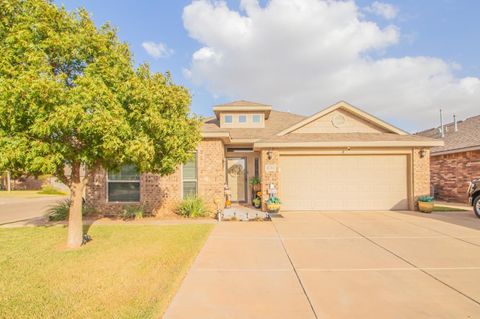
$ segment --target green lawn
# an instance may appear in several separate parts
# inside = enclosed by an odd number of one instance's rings
[[[65,250],[66,228],[57,226],[49,227],[0,229],[0,318],[159,318],[165,310],[189,267],[214,225],[189,224],[191,225],[152,226],[114,225],[92,226],[88,232],[94,240],[77,250]]]
[[[467,209],[453,208],[455,207],[439,206],[435,205],[433,210],[434,212],[451,211],[467,211]]]

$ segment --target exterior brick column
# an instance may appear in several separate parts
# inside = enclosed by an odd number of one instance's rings
[[[261,179],[262,201],[262,210],[266,212],[266,206],[265,201],[268,197],[268,186],[273,183],[277,190],[277,194],[280,198],[279,190],[280,182],[279,159],[279,154],[278,150],[263,150],[262,149],[260,157],[260,173]],[[268,152],[271,151],[271,159],[268,158]],[[269,169],[267,173],[266,169],[267,165]]]
[[[412,160],[413,172],[413,189],[414,203],[415,209],[418,209],[416,201],[419,196],[424,195],[430,195],[430,149],[424,149],[425,153],[424,158],[420,157],[421,148],[413,148]]]
[[[211,140],[205,140],[201,141],[198,147],[197,160],[198,166],[197,170],[198,176],[198,195],[203,198],[206,204],[212,212],[216,212],[217,204],[221,210],[225,205],[224,186],[226,181],[225,172],[225,151],[223,142],[220,140]]]

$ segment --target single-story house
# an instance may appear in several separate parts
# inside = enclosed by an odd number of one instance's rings
[[[475,178],[480,178],[480,115],[465,119],[467,120],[455,122],[444,125],[444,137],[442,138],[441,128],[433,128],[417,133],[418,135],[440,139],[444,141],[444,145],[435,147],[431,149],[430,165],[431,177],[431,185],[436,198],[441,200],[459,202],[468,202],[467,191],[469,182]]]
[[[101,170],[91,175],[86,193],[87,202],[105,210],[116,211],[126,203],[137,203],[149,210],[170,209],[185,196],[196,195],[203,197],[210,205],[223,207],[225,200],[225,188],[228,187],[232,202],[249,203],[253,196],[248,184],[249,179],[257,175],[261,180],[261,191],[265,200],[271,193],[280,198],[283,210],[414,210],[416,196],[430,193],[430,173],[429,166],[430,148],[443,145],[442,141],[432,138],[410,134],[367,113],[343,101],[326,108],[309,117],[274,110],[271,106],[242,100],[219,105],[213,107],[214,117],[205,120],[201,131],[203,139],[199,144],[194,159],[187,164],[179,166],[175,173],[163,177],[152,174],[137,174],[133,167],[127,167],[118,173]]]

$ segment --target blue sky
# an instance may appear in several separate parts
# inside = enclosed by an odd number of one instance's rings
[[[62,0],[54,2],[63,5],[69,10],[84,6],[91,14],[96,24],[100,25],[108,21],[118,29],[120,39],[129,43],[136,63],[148,62],[154,70],[160,72],[171,71],[175,81],[188,87],[193,95],[192,109],[196,114],[209,115],[212,105],[238,98],[255,99],[291,111],[308,115],[317,111],[337,99],[353,99],[359,106],[408,130],[421,129],[421,123],[436,124],[432,118],[444,100],[453,105],[445,105],[448,111],[464,117],[474,115],[475,109],[480,95],[477,83],[473,80],[469,88],[473,93],[470,99],[457,98],[465,94],[453,92],[457,89],[448,89],[449,94],[441,100],[430,100],[429,95],[436,95],[436,87],[428,86],[429,93],[415,92],[431,103],[424,109],[412,106],[409,113],[403,112],[401,103],[411,104],[408,99],[389,109],[384,99],[364,99],[354,92],[345,91],[324,99],[314,94],[293,91],[282,96],[283,88],[276,92],[274,87],[291,86],[288,82],[281,82],[277,85],[259,84],[261,91],[254,88],[240,88],[241,83],[231,81],[229,74],[238,78],[249,77],[225,62],[222,68],[214,64],[191,65],[205,62],[191,57],[204,46],[221,53],[224,60],[229,55],[229,44],[217,44],[223,28],[221,24],[213,25],[212,31],[202,29],[202,25],[195,24],[195,20],[206,14],[211,14],[210,20],[222,19],[212,11],[216,4],[205,2],[209,5],[191,9],[189,28],[185,27],[182,15],[185,7],[191,5],[192,1],[165,1]],[[397,39],[381,48],[358,54],[365,62],[392,58],[399,59],[418,56],[438,58],[450,66],[448,71],[433,70],[422,72],[423,78],[417,78],[424,82],[440,73],[440,77],[453,77],[449,84],[466,77],[480,79],[480,20],[478,16],[480,1],[470,0],[406,0],[381,2],[395,8],[395,17],[387,18],[368,9],[374,1],[359,0],[355,2],[360,19],[373,23],[381,29],[393,26],[397,33]],[[157,58],[150,56],[142,46],[144,42],[162,43],[174,52],[165,57]],[[238,12],[242,17],[250,14],[240,6],[240,1],[227,1],[229,12]],[[274,74],[258,74],[265,83],[276,81]],[[419,120],[418,115],[410,114],[416,109],[428,115],[429,120]],[[305,76],[305,82],[318,81],[315,76]],[[286,15],[284,32],[288,32],[290,23]],[[196,27],[202,35],[191,37],[189,33],[195,32]],[[260,1],[260,9],[268,5],[267,1]],[[410,95],[409,89],[405,88],[401,96]],[[294,99],[297,94],[309,97],[305,99]],[[400,87],[404,84],[395,82],[390,85]],[[298,102],[309,106],[296,108]],[[241,63],[232,57],[230,63]],[[318,79],[321,88],[325,79]],[[186,70],[192,70],[192,75],[188,77]],[[369,79],[374,87],[377,80]],[[332,9],[325,14],[336,14]],[[332,75],[341,73],[338,68]],[[329,17],[319,15],[319,20]],[[252,44],[252,51],[259,49]],[[394,78],[405,78],[401,75]],[[304,41],[312,42],[311,38]],[[305,0],[309,3],[315,0]]]

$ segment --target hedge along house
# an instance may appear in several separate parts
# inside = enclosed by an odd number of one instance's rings
[[[233,202],[250,203],[253,195],[248,186],[248,180],[254,176],[260,177],[263,198],[267,198],[272,189],[281,200],[283,210],[414,210],[416,196],[429,194],[430,186],[429,155],[431,147],[444,145],[442,141],[427,137],[411,135],[345,102],[339,102],[309,117],[273,110],[271,106],[247,101],[237,101],[213,107],[214,117],[205,120],[202,129],[202,140],[198,146],[194,159],[187,164],[179,166],[175,173],[163,177],[152,174],[137,174],[134,168],[128,167],[117,173],[100,170],[91,175],[86,194],[87,202],[105,211],[118,211],[124,204],[142,204],[148,211],[170,210],[183,198],[190,195],[202,196],[212,208],[223,207],[225,199],[225,184],[229,188]]]

